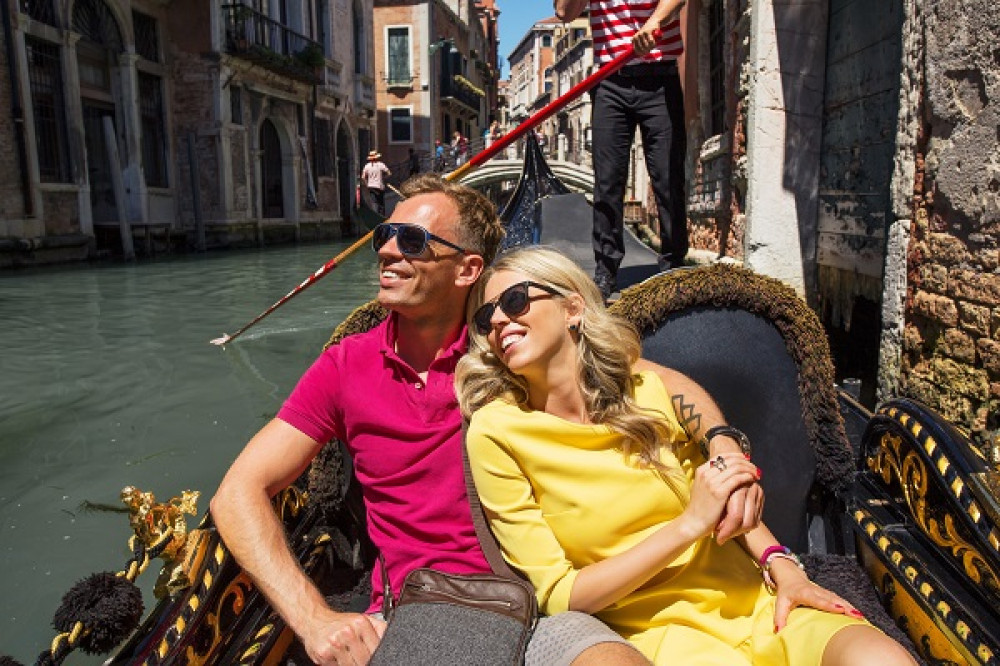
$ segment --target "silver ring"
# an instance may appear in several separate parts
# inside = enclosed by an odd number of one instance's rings
[[[720,471],[724,471],[727,467],[726,463],[723,457],[720,455],[715,458],[709,462],[710,466]]]

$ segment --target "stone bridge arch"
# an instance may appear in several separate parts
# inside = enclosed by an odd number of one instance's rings
[[[516,181],[520,176],[523,165],[522,160],[494,159],[458,180],[463,184],[476,188],[503,181]],[[586,193],[593,193],[594,177],[592,168],[566,161],[552,160],[547,163],[556,176],[570,189]]]

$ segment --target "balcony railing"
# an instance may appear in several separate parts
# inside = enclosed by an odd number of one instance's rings
[[[477,89],[463,77],[455,75],[445,79],[441,92],[442,99],[447,98],[452,98],[477,113],[480,111],[480,103],[483,96],[483,92]]]
[[[248,6],[240,4],[222,5],[224,36],[224,47],[226,52],[254,62],[266,68],[312,83],[318,82],[317,71],[321,74],[325,59],[322,48],[317,42],[258,12]]]

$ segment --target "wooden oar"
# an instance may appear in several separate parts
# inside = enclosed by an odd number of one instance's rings
[[[634,49],[630,44],[627,49],[539,111],[532,115],[527,120],[474,156],[467,162],[443,177],[447,180],[457,180],[473,169],[485,163],[577,97],[592,88],[625,65],[634,55]],[[225,334],[221,337],[211,340],[212,344],[223,345],[233,340],[295,296],[314,284],[354,252],[370,241],[374,231],[370,231],[357,241],[325,264],[278,301],[232,335]],[[657,41],[662,37],[662,31],[656,30],[653,35]]]

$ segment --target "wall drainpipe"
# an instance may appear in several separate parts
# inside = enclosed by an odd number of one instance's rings
[[[24,110],[22,105],[20,81],[15,60],[15,48],[11,14],[12,10],[12,3],[8,0],[2,0],[4,4],[2,17],[11,92],[11,115],[13,120],[16,145],[20,170],[22,195],[25,217],[34,217],[33,199],[31,191],[26,143],[25,130]]]

